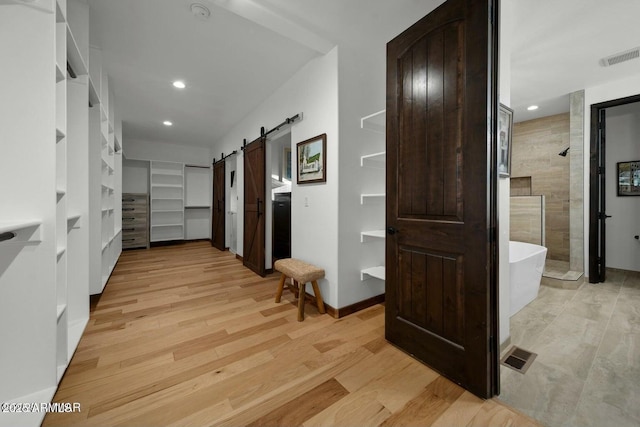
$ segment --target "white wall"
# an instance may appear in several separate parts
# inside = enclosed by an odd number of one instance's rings
[[[208,147],[202,147],[190,146],[186,148],[182,145],[160,142],[126,139],[126,158],[132,160],[147,160],[166,161],[197,165],[206,166],[210,166],[212,162],[212,150]]]
[[[510,278],[509,257],[510,213],[510,178],[498,178],[498,218],[499,270],[498,274],[499,286],[499,342],[502,346],[510,337]],[[499,101],[506,106],[511,106],[511,41],[513,36],[514,26],[515,7],[513,1],[501,1],[500,6],[500,42],[499,85]]]
[[[606,235],[606,266],[631,271],[640,271],[640,240],[635,240],[634,235],[640,235],[640,197],[622,196],[617,196],[617,162],[640,160],[640,104],[635,103],[607,109],[606,114],[606,209],[611,218],[607,220]]]
[[[614,81],[601,85],[589,88],[585,88],[585,104],[584,127],[584,148],[585,152],[584,161],[584,218],[589,219],[589,205],[590,201],[589,192],[590,191],[589,180],[590,167],[589,162],[590,143],[591,131],[591,105],[607,101],[614,100],[634,95],[640,94],[640,74],[633,77]],[[584,224],[585,272],[585,276],[588,276],[589,243],[589,221],[585,220]]]
[[[330,306],[337,307],[338,267],[338,205],[337,201],[338,185],[338,49],[336,48],[324,56],[313,59],[257,108],[233,128],[216,146],[216,151],[230,152],[239,148],[245,138],[250,142],[258,137],[261,125],[267,128],[279,124],[286,118],[302,112],[303,120],[294,124],[291,129],[291,151],[295,153],[295,144],[323,133],[327,133],[327,182],[322,184],[292,185],[292,256],[324,267],[326,274],[320,285],[323,297]],[[239,207],[243,202],[243,157],[240,153],[237,164]],[[240,208],[238,212],[238,253],[242,254],[243,235],[242,231],[243,215]],[[297,174],[294,164],[292,174]]]
[[[122,190],[123,193],[144,193],[149,194],[149,161],[131,160],[126,157],[123,161],[122,181],[123,179]]]

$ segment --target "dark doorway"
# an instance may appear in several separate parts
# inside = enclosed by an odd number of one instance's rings
[[[212,234],[211,245],[220,250],[225,250],[225,193],[225,160],[223,159],[213,164],[213,195],[212,218]]]
[[[244,225],[243,258],[244,265],[256,273],[264,277],[266,273],[265,266],[265,215],[266,177],[265,172],[266,162],[265,149],[266,137],[261,137],[244,147]]]
[[[606,109],[631,103],[640,102],[640,94],[628,97],[591,105],[590,166],[590,198],[589,221],[589,283],[603,283],[606,279],[606,221],[609,217],[606,212],[606,117]]]
[[[497,87],[497,2],[490,0],[449,0],[390,42],[387,47],[387,152],[386,335],[389,341],[477,395],[486,398],[497,395],[499,384],[497,337],[497,237],[496,194],[497,183],[496,158]]]
[[[273,260],[288,258],[291,257],[291,192],[287,193],[275,193],[273,204]]]

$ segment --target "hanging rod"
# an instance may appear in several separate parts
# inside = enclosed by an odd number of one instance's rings
[[[210,169],[210,167],[208,166],[197,165],[185,164],[185,167],[197,168]]]
[[[297,120],[302,119],[302,113],[300,113],[288,118],[287,117],[284,121],[268,131],[265,131],[265,127],[261,127],[260,132],[260,137],[265,137],[272,133],[280,130],[282,126],[293,124]],[[244,150],[247,144],[244,138],[243,144],[240,148]]]

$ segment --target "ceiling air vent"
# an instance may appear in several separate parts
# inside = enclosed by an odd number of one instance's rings
[[[606,67],[618,64],[627,61],[638,58],[640,57],[640,47],[636,47],[636,48],[626,51],[615,54],[600,60],[600,66]]]

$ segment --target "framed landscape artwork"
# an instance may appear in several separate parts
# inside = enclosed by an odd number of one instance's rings
[[[326,182],[326,134],[322,134],[304,141],[297,144],[297,151],[296,155],[297,163],[297,183],[302,184]]]
[[[513,121],[513,110],[500,103],[498,118],[498,172],[500,177],[510,177],[511,161],[512,131]]]

